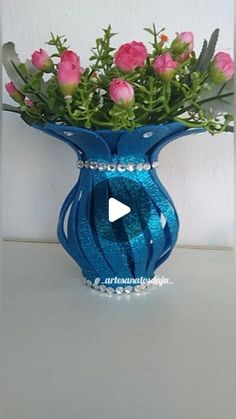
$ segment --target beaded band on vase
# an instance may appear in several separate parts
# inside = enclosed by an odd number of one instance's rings
[[[93,282],[84,278],[83,279],[84,284],[99,291],[109,294],[119,294],[117,295],[124,294],[129,294],[133,292],[139,293],[152,285],[152,281],[150,280],[134,286],[129,285],[119,286],[115,288],[111,287],[112,286],[107,286],[103,284],[101,285],[99,284],[99,280],[95,279],[95,281]]]
[[[147,171],[153,169],[155,169],[159,167],[159,162],[155,161],[151,163],[147,162],[141,163],[135,163],[131,162],[125,163],[118,163],[110,162],[106,163],[93,161],[88,161],[78,160],[76,163],[77,168],[82,169],[84,168],[87,169],[103,171],[116,171],[122,172],[126,171],[126,170],[131,172],[137,170],[135,171],[140,171],[144,170]]]

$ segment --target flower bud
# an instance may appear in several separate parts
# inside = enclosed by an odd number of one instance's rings
[[[183,44],[187,44],[187,51],[185,51],[189,53],[193,51],[194,45],[194,36],[192,32],[183,32],[179,34],[177,38]]]
[[[173,77],[175,74],[176,69],[178,65],[178,62],[174,60],[169,52],[166,52],[155,59],[153,66],[153,68],[155,72],[159,77],[162,81],[170,81]]]
[[[130,83],[129,83],[122,79],[113,79],[110,85],[109,90],[110,96],[113,102],[119,104],[125,105],[129,105],[133,103],[134,99],[134,92],[133,88]]]
[[[85,68],[81,67],[80,64],[80,58],[75,52],[68,50],[67,50],[63,52],[61,56],[61,61],[59,62],[68,62],[78,67],[79,72],[81,75],[85,72]]]
[[[128,43],[121,45],[114,55],[114,61],[117,67],[122,70],[125,71],[129,72],[133,71],[138,67],[139,67],[143,66],[145,61],[147,57],[147,50],[144,44],[141,42],[132,41],[131,43]]]
[[[35,51],[32,55],[32,64],[38,69],[43,72],[48,73],[52,72],[53,68],[53,62],[49,55],[48,54],[44,49],[39,49],[39,51]]]
[[[24,100],[24,95],[19,91],[17,89],[12,81],[11,81],[6,84],[5,83],[5,87],[8,93],[12,99],[18,103],[22,103]]]
[[[63,93],[64,97],[69,97],[73,96],[77,89],[80,79],[80,72],[78,66],[74,64],[67,61],[62,61],[58,66],[58,70],[57,77],[60,87],[62,93]]]
[[[230,55],[230,54],[223,52],[218,52],[209,66],[209,73],[211,78],[214,83],[219,84],[223,83],[232,78],[234,73],[234,62]]]
[[[162,42],[163,44],[169,40],[169,39],[168,35],[164,34],[161,34],[160,37],[161,44]]]
[[[192,32],[183,32],[179,34],[178,34],[176,38],[172,43],[171,48],[172,52],[177,56],[179,55],[180,57],[180,61],[184,61],[188,59],[190,55],[190,54],[193,50],[194,46],[194,36]]]
[[[32,108],[33,106],[34,108],[34,103],[31,99],[27,98],[26,97],[24,101],[27,106]]]
[[[79,68],[80,66],[80,58],[75,52],[68,50],[67,50],[63,52],[61,56],[61,62],[70,62],[71,64],[78,65]]]

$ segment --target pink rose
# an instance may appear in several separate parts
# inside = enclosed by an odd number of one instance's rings
[[[134,99],[134,92],[133,87],[129,83],[122,79],[113,79],[110,85],[109,90],[110,96],[113,102],[117,103],[118,104],[129,105],[133,103]]]
[[[192,32],[183,32],[178,35],[179,42],[180,41],[183,45],[186,44],[187,44],[187,50],[183,53],[181,57],[181,61],[185,61],[189,58],[190,54],[193,50],[194,46],[194,36]]]
[[[173,54],[177,57],[178,57],[178,61],[182,62],[187,60],[189,58],[190,54],[193,50],[194,46],[194,36],[192,32],[183,32],[179,34],[178,34],[176,38],[173,41],[171,45],[171,50]]]
[[[80,72],[78,66],[74,64],[67,61],[62,61],[58,66],[57,78],[60,86],[60,88],[65,98],[73,96],[73,95],[76,91],[80,80]]]
[[[174,60],[169,52],[166,52],[155,59],[153,66],[153,68],[155,72],[159,77],[162,81],[170,81],[173,77],[175,73],[175,71],[178,65],[178,62]]]
[[[213,82],[217,83],[215,84],[220,84],[232,78],[234,73],[234,62],[230,55],[230,54],[223,52],[218,52],[215,56],[213,60],[210,64],[209,69],[210,76]]]
[[[179,34],[177,38],[183,44],[187,44],[187,48],[186,52],[189,53],[191,53],[193,51],[194,45],[194,36],[192,32],[183,32]]]
[[[5,87],[7,91],[9,94],[10,95],[14,94],[14,93],[18,92],[18,91],[13,82],[12,81],[8,82],[6,85],[5,83]]]
[[[11,81],[6,84],[5,83],[5,87],[8,93],[12,99],[19,103],[22,103],[24,100],[24,95],[19,91],[18,91],[16,87],[12,81]]]
[[[62,62],[66,61],[71,63],[75,65],[79,65],[77,66],[80,67],[80,58],[75,52],[68,50],[67,50],[63,52],[61,56],[61,62]]]
[[[32,55],[32,64],[38,69],[43,72],[48,73],[52,72],[53,68],[53,62],[49,55],[48,54],[44,49],[39,49],[39,51],[35,51]]]
[[[120,46],[120,47],[116,52],[114,56],[114,61],[115,63],[121,70],[129,72],[135,70],[135,68],[143,66],[148,54],[145,45],[141,42],[132,41],[131,43],[127,43]]]
[[[72,51],[67,50],[63,52],[61,56],[61,62],[68,62],[72,64],[73,64],[78,67],[80,75],[81,73],[82,75],[85,71],[85,68],[81,67],[80,64],[80,58],[76,53]]]

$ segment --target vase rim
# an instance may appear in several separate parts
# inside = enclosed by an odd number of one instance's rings
[[[61,124],[57,124],[53,122],[48,121],[44,124],[41,125],[45,127],[49,125],[47,124],[53,125],[59,127],[63,127],[65,130],[70,128],[82,130],[92,133],[103,134],[114,134],[114,133],[118,134],[131,133],[144,129],[151,129],[154,127],[163,126],[167,126],[171,124],[187,129],[187,128],[183,123],[170,120],[171,121],[165,122],[167,123],[153,124],[143,125],[139,127],[137,127],[131,130],[125,129],[118,130],[102,128],[103,129],[95,129],[87,128],[79,126]],[[34,125],[33,123],[33,127],[38,128],[39,124],[35,123]]]

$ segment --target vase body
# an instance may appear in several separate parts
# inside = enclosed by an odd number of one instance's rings
[[[103,291],[120,293],[144,289],[153,278],[156,270],[169,256],[177,240],[179,225],[178,215],[171,198],[158,178],[157,159],[162,148],[174,139],[190,134],[194,131],[186,128],[182,124],[173,122],[165,125],[158,125],[141,127],[131,132],[102,130],[98,131],[87,130],[77,127],[56,125],[49,123],[42,127],[35,127],[63,141],[74,149],[81,168],[78,181],[66,198],[60,213],[58,225],[58,238],[63,247],[80,266],[84,277],[87,284]],[[109,221],[109,202],[112,198],[131,208],[129,213],[113,222]]]

